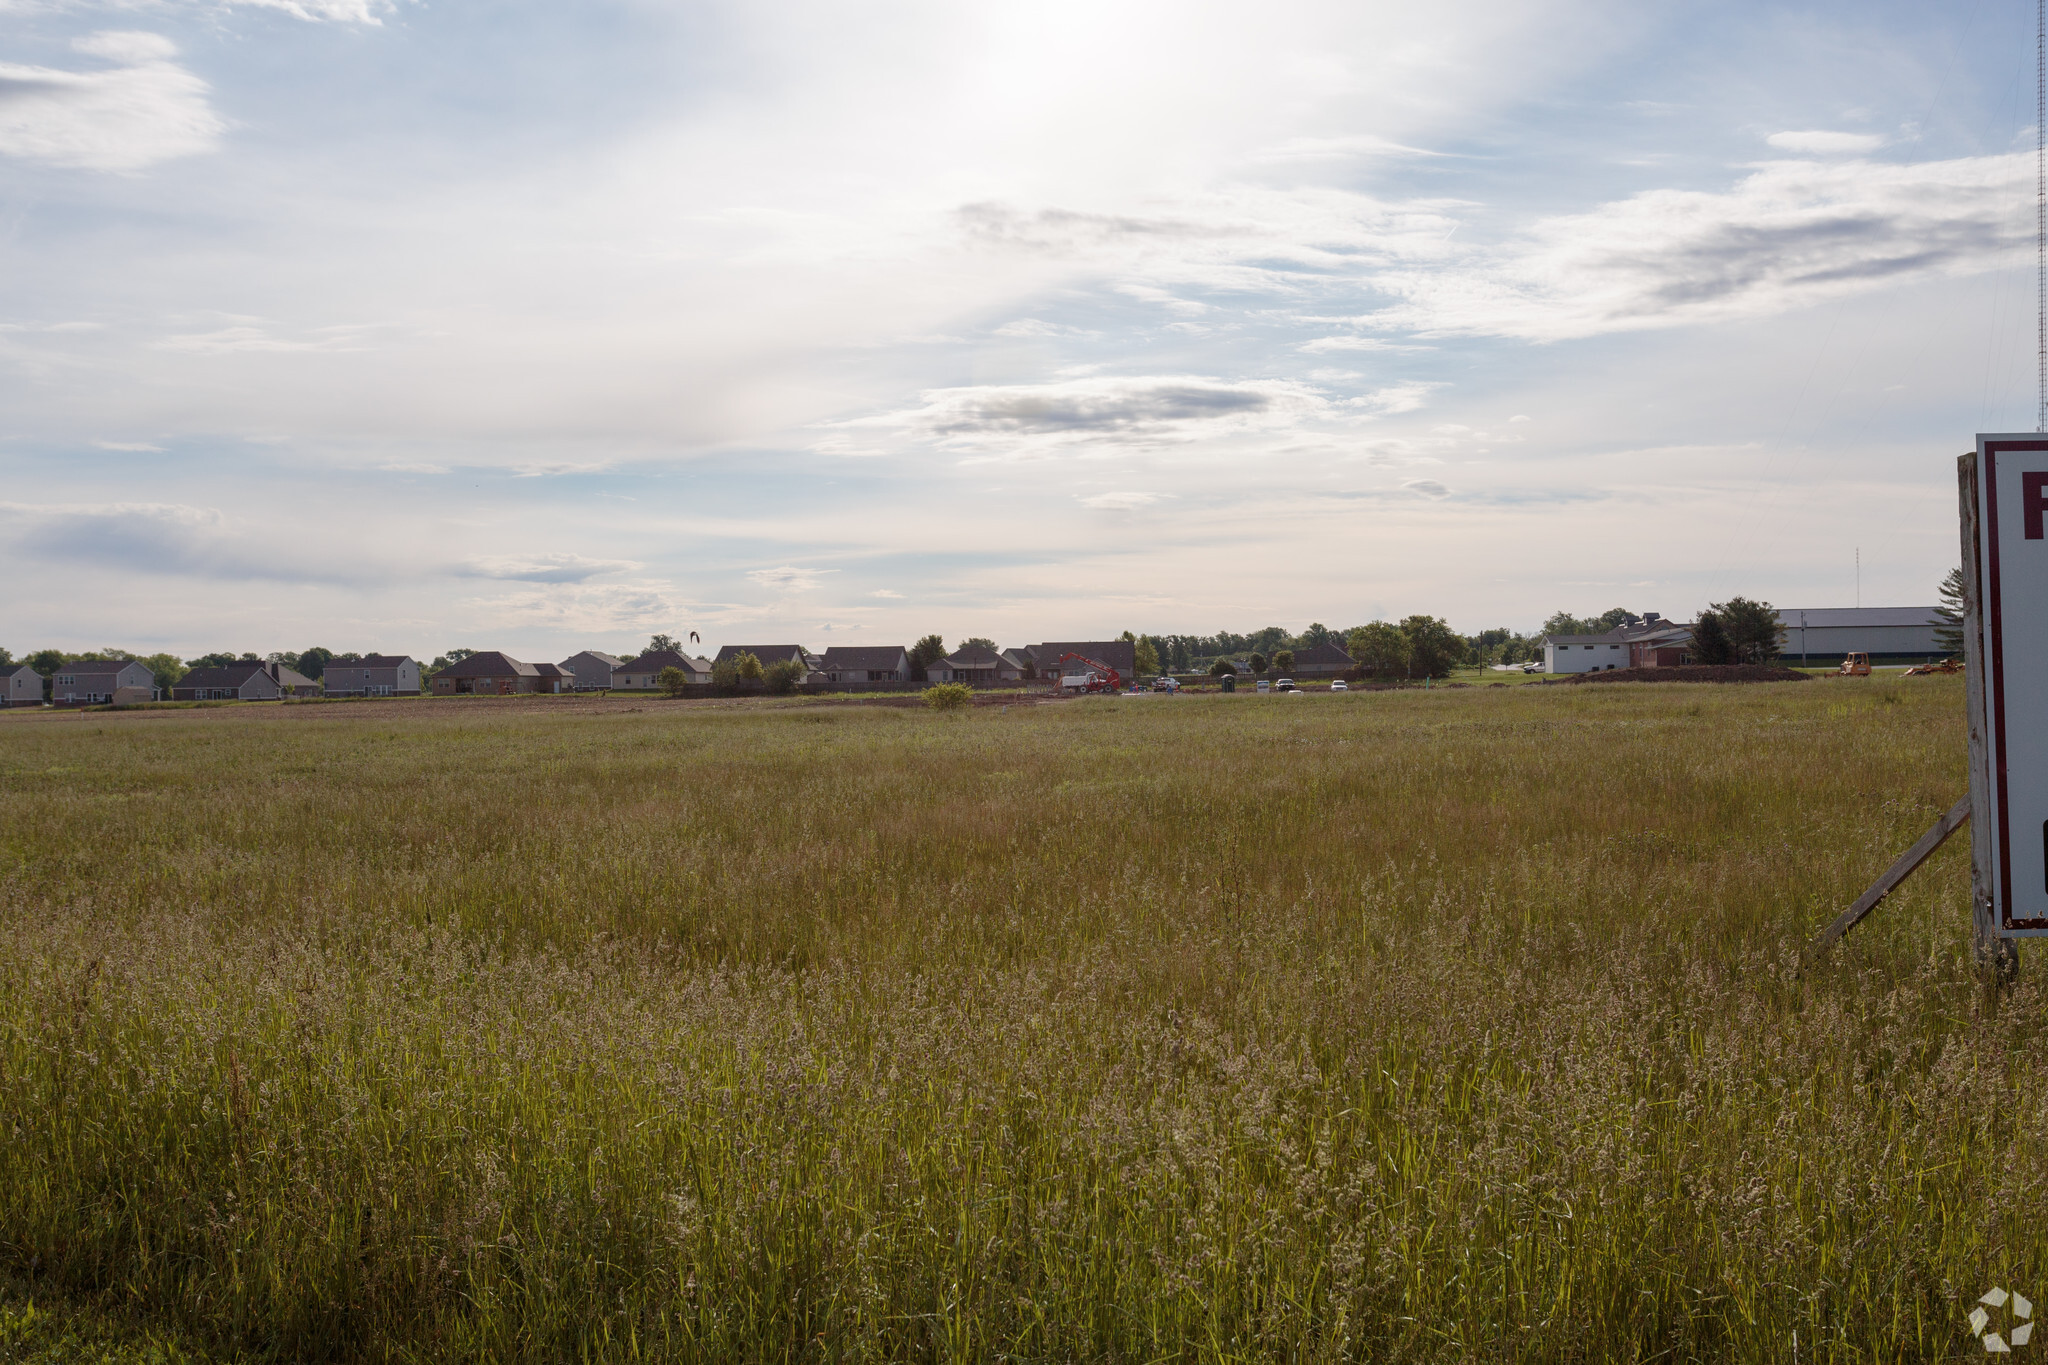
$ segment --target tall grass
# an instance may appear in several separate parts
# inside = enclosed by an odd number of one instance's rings
[[[1964,1309],[1994,1282],[2048,1300],[2044,998],[2031,962],[2003,1001],[1987,1000],[1968,964],[1965,841],[1957,839],[1815,972],[1799,976],[1798,947],[1963,790],[1960,684],[1937,679],[1729,687],[1617,686],[1363,695],[1092,700],[962,715],[817,705],[278,710],[0,720],[0,1212],[0,1263],[37,1292],[233,1351],[288,1360],[1788,1360],[1844,1360],[1928,1358],[1967,1348]]]

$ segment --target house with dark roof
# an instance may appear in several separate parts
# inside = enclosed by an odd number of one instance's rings
[[[156,696],[154,675],[146,666],[131,660],[69,662],[53,671],[51,688],[52,700],[56,705],[128,704],[154,700]]]
[[[0,669],[0,679],[5,682],[4,704],[8,706],[41,706],[44,700],[44,677],[26,664]]]
[[[1333,640],[1327,640],[1320,644],[1296,647],[1292,650],[1293,658],[1291,676],[1298,678],[1345,676],[1356,667],[1355,659]]]
[[[226,665],[192,670],[173,685],[172,700],[276,700],[288,696],[313,696],[319,693],[319,684],[280,663],[249,660]]]
[[[660,675],[665,669],[673,667],[682,671],[690,683],[703,685],[711,683],[712,664],[708,660],[669,650],[648,651],[632,661],[620,663],[613,672],[613,686],[626,689],[651,689],[661,686]]]
[[[615,682],[615,673],[625,661],[617,657],[598,651],[583,651],[560,662],[558,666],[574,678],[574,689],[578,691],[596,690],[625,685]]]
[[[326,695],[335,697],[350,696],[380,697],[385,696],[419,695],[421,691],[420,664],[409,656],[387,656],[374,654],[350,661],[329,660],[323,674],[322,683]]]
[[[835,646],[827,648],[822,657],[819,670],[827,682],[842,684],[912,681],[912,667],[907,650],[902,645],[892,646]]]
[[[499,651],[481,651],[443,669],[431,678],[431,690],[436,695],[504,695],[565,692],[571,690],[572,676],[555,664],[533,664],[517,660]]]
[[[933,682],[959,682],[974,685],[990,685],[1001,681],[1019,679],[1023,673],[1022,663],[1006,660],[1004,654],[982,645],[964,645],[949,656],[927,666],[927,677]]]
[[[1028,646],[1024,652],[1031,664],[1033,676],[1047,679],[1089,672],[1089,664],[1071,660],[1061,665],[1062,656],[1073,654],[1116,669],[1127,682],[1135,678],[1135,643],[1128,640],[1086,642],[1049,642]]]

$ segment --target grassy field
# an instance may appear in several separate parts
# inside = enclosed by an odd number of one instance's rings
[[[1966,840],[1955,840],[1816,972],[1798,974],[1798,947],[1964,789],[1960,678],[1074,700],[950,715],[839,703],[451,704],[0,716],[0,1359],[65,1359],[63,1342],[118,1340],[134,1359],[1327,1361],[1894,1360],[1977,1354],[1964,1312],[1993,1283],[2048,1301],[2048,1054],[2037,964],[2000,1000],[1976,984],[1966,947]]]

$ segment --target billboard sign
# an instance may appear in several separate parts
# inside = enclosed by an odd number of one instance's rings
[[[1966,589],[1973,610],[1965,627],[1971,716],[1971,804],[1978,896],[1989,902],[1989,928],[2001,937],[2048,936],[2048,434],[1978,436],[1973,507],[1965,507]]]

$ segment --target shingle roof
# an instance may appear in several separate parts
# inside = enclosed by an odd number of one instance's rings
[[[519,661],[499,651],[483,651],[471,655],[464,659],[443,669],[435,676],[452,678],[514,676],[540,676],[534,665]]]
[[[229,665],[192,670],[174,684],[178,688],[242,688],[255,675],[268,676],[268,671],[262,663],[241,662]]]
[[[114,660],[112,661],[85,661],[61,664],[57,671],[68,675],[98,677],[116,675],[134,663],[134,660]]]
[[[662,650],[648,652],[629,662],[615,666],[614,672],[636,674],[644,672],[658,675],[664,668],[675,667],[687,672],[700,673],[709,672],[709,666],[702,660],[692,658],[677,651]]]
[[[742,653],[752,653],[764,666],[787,659],[793,659],[800,663],[805,662],[806,653],[801,646],[793,644],[771,645],[727,645],[720,649],[713,662],[722,663],[735,659]]]
[[[1001,655],[985,646],[966,644],[942,661],[953,668],[993,668],[1001,662]]]
[[[1095,642],[1050,642],[1029,646],[1027,650],[1035,666],[1041,670],[1054,668],[1062,656],[1071,653],[1111,666],[1127,676],[1135,672],[1135,644],[1129,641],[1099,641]]]
[[[568,659],[561,661],[564,668],[569,667],[575,660],[588,658],[607,665],[615,669],[622,665],[625,661],[621,659],[600,651],[588,650],[573,655]]]
[[[895,670],[907,666],[907,650],[901,645],[891,646],[835,646],[826,648],[821,665],[823,670]]]
[[[1326,641],[1318,645],[1297,647],[1293,650],[1294,662],[1297,667],[1303,664],[1334,664],[1348,667],[1353,665],[1354,661],[1347,651],[1333,642]]]
[[[327,666],[332,667],[394,668],[412,661],[410,656],[389,656],[372,654],[355,660],[330,660]]]

